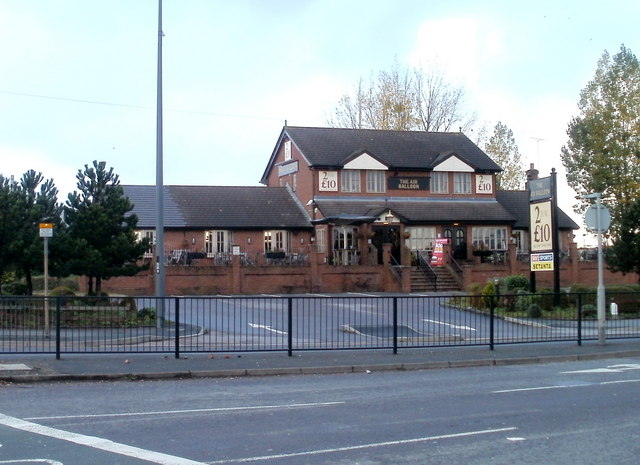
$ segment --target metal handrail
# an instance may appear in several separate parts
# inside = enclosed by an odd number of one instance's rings
[[[422,272],[426,279],[432,283],[435,291],[437,290],[437,274],[430,264],[429,256],[427,251],[417,251],[417,264],[418,269]]]

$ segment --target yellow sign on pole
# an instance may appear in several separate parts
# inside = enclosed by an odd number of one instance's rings
[[[40,237],[53,237],[53,226],[55,226],[51,223],[40,223],[39,225],[39,229]]]
[[[532,253],[530,256],[530,271],[554,271],[554,261],[553,252],[548,253]]]

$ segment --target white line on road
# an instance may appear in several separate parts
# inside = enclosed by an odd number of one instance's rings
[[[640,364],[621,364],[619,365],[611,365],[604,368],[589,369],[583,370],[569,371],[561,372],[561,374],[566,374],[589,373],[620,373],[626,371],[636,370],[640,370]]]
[[[435,324],[438,324],[450,327],[454,329],[458,329],[470,331],[477,331],[476,329],[468,326],[461,326],[435,320],[427,319],[423,319],[423,321]]]
[[[512,389],[500,390],[492,391],[492,393],[497,394],[504,393],[521,392],[541,390],[561,389],[582,387],[589,386],[603,386],[613,384],[636,383],[640,382],[640,379],[631,379],[627,380],[608,381],[595,383],[575,383],[564,385],[555,385],[547,386],[531,387]]]
[[[49,427],[12,417],[0,413],[0,424],[15,429],[73,443],[116,454],[135,458],[162,465],[206,465],[202,462],[199,462],[184,458],[148,450],[115,442],[102,438],[75,433]]]
[[[511,431],[517,430],[515,426],[502,428],[465,432],[418,438],[357,445],[300,452],[285,454],[280,454],[264,456],[230,459],[208,462],[209,465],[220,465],[234,463],[241,463],[258,461],[275,460],[292,457],[307,456],[366,449],[409,444],[442,440],[460,438]]]
[[[16,464],[37,463],[51,465],[63,465],[62,462],[57,461],[48,459],[19,459],[15,460],[0,460],[0,464]]]
[[[247,323],[253,328],[264,329],[264,330],[273,332],[279,334],[285,335],[289,333],[282,331],[275,329],[268,325],[259,324],[251,323]]]
[[[235,407],[197,409],[175,410],[140,412],[112,413],[75,415],[53,416],[30,417],[25,420],[54,420],[65,419],[88,418],[121,417],[149,416],[156,415],[166,415],[192,413],[212,413],[261,410],[287,409],[332,406],[345,404],[345,402],[317,402],[315,403],[299,403]]]

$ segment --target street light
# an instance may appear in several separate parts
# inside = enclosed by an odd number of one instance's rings
[[[601,204],[601,193],[592,193],[581,197],[587,199],[596,199],[595,225],[586,217],[587,226],[593,230],[594,225],[597,233],[598,267],[597,305],[597,310],[598,320],[597,327],[599,344],[605,344],[606,340],[606,323],[605,300],[605,291],[603,277],[603,262],[602,239],[602,231],[610,226],[602,219]]]

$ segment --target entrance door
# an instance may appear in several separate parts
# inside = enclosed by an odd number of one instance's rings
[[[377,260],[378,264],[383,264],[383,244],[387,243],[391,243],[391,252],[393,257],[397,263],[401,263],[400,248],[400,230],[399,226],[373,226],[372,229],[374,235],[371,241],[372,245],[376,247],[377,251]]]
[[[455,227],[444,228],[444,238],[449,238],[452,245],[453,258],[457,260],[467,260],[466,228],[457,226]]]

